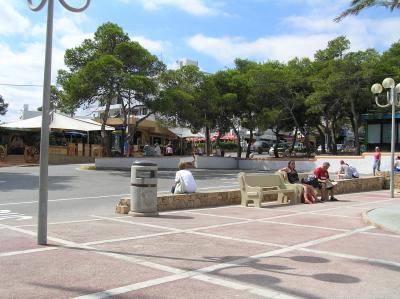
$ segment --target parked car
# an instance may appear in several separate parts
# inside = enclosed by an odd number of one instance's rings
[[[251,146],[251,150],[260,154],[261,154],[266,151],[268,151],[271,146],[271,144],[266,141],[260,140],[256,140]]]
[[[281,156],[287,151],[289,147],[288,144],[284,143],[285,144],[278,144],[277,150],[278,152],[278,157],[279,155]],[[269,155],[271,156],[275,156],[275,151],[274,146],[271,146],[269,150]]]

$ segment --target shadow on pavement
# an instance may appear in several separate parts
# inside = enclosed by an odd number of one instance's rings
[[[0,187],[0,191],[28,190],[38,190],[39,186],[39,176],[26,173],[16,173],[0,172],[0,181],[2,181]],[[72,187],[66,183],[71,181],[76,176],[48,176],[48,190],[66,190]]]

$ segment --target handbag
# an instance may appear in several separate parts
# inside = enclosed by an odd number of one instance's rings
[[[181,194],[185,193],[184,187],[184,183],[182,178],[180,175],[179,182],[177,182],[175,187],[174,194]]]

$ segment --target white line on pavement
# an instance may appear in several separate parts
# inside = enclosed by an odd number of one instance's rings
[[[48,200],[49,202],[68,201],[86,199],[93,199],[104,198],[115,197],[126,196],[130,194],[119,194],[117,195],[106,195],[96,196],[82,197],[68,198],[64,198]],[[4,203],[0,204],[0,206],[16,205],[27,204],[31,204],[39,202],[37,200],[35,201],[17,202],[8,203]]]
[[[196,278],[201,275],[231,267],[235,267],[249,262],[253,262],[260,258],[274,256],[310,246],[316,245],[325,242],[349,236],[373,228],[372,226],[365,227],[343,233],[328,237],[326,237],[287,247],[239,259],[224,263],[220,263],[196,270],[191,271],[151,280],[144,282],[132,284],[125,286],[78,297],[75,299],[99,299],[121,294],[140,289],[186,278]],[[285,298],[296,298],[282,292],[278,292],[272,289],[259,287],[255,287],[254,291],[257,291],[257,294],[268,298],[275,297],[279,297],[281,295]],[[210,283],[219,284],[221,283],[221,279],[216,280],[215,277],[208,277],[206,281]],[[227,288],[230,282],[231,281],[222,280]],[[241,283],[238,285],[246,285]]]
[[[38,248],[25,250],[17,251],[10,252],[0,253],[0,257],[5,257],[18,255],[23,254],[33,253],[47,251],[59,249],[56,247],[47,247],[45,248]]]

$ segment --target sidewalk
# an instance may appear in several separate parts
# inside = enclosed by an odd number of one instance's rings
[[[12,218],[0,221],[0,298],[206,298],[396,298],[400,298],[400,235],[384,231],[365,223],[362,219],[362,214],[370,209],[400,205],[400,194],[396,194],[396,199],[389,199],[388,190],[374,192],[339,195],[339,202],[329,202],[311,205],[265,205],[260,209],[235,206],[168,212],[154,218],[136,218],[110,213],[106,215],[91,215],[86,218],[48,224],[49,246],[36,246],[36,226],[23,224]]]

